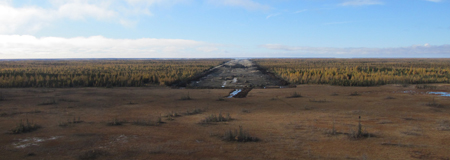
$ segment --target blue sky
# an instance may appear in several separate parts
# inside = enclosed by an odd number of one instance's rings
[[[380,58],[391,57],[405,57],[430,58],[443,57],[450,58],[450,0],[13,0],[0,0],[0,59],[53,58],[209,58],[232,57],[325,57],[347,58],[368,57]]]

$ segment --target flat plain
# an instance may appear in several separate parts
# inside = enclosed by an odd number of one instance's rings
[[[372,87],[347,87],[324,85],[299,85],[295,88],[273,89],[253,89],[246,98],[226,98],[232,89],[173,89],[161,86],[128,88],[14,88],[0,89],[1,96],[0,107],[0,159],[449,159],[450,147],[450,98],[426,93],[430,91],[450,92],[449,84],[419,85],[398,85],[392,84]],[[257,137],[258,141],[252,142],[225,141],[223,137],[230,130],[239,130],[240,126],[250,136]],[[30,124],[35,124],[41,127],[32,132],[13,134],[11,130],[15,129],[20,122],[26,123],[27,119]],[[203,123],[206,118],[220,114],[231,116],[231,121]],[[355,138],[360,123],[363,135]],[[157,123],[159,118],[163,123]]]

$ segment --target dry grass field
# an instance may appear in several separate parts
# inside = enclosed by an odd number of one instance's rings
[[[324,85],[300,85],[296,88],[276,89],[253,89],[246,98],[224,98],[232,90],[228,89],[172,89],[165,87],[119,88],[74,88],[64,89],[24,88],[0,89],[0,159],[216,159],[351,159],[450,159],[450,98],[426,94],[427,91],[450,91],[450,85],[440,84],[431,89],[418,89],[414,86],[389,85],[374,87],[344,87]],[[253,142],[226,141],[222,138],[230,130],[238,130],[239,126],[253,138],[259,141]],[[39,126],[35,131],[13,134],[12,130],[22,121],[26,126],[26,119],[32,128],[34,123]],[[225,117],[229,113],[231,120],[219,122],[200,123],[207,118],[220,113]],[[361,116],[361,133],[358,137],[358,116]]]

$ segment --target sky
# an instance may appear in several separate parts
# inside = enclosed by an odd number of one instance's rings
[[[251,57],[268,58],[272,57],[297,58],[450,58],[450,0],[0,0],[0,59],[38,59],[61,58],[228,58]]]

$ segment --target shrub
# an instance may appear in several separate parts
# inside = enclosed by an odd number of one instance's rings
[[[162,117],[158,117],[156,122],[157,124],[161,124],[164,123],[161,118]]]
[[[448,120],[441,120],[439,123],[439,125],[438,130],[443,131],[450,131],[450,121]]]
[[[432,107],[441,108],[444,106],[440,104],[441,103],[436,102],[434,98],[433,99],[432,101],[427,103],[426,105]]]
[[[32,122],[28,122],[30,121],[27,119],[25,124],[21,119],[20,121],[15,128],[11,130],[13,134],[17,134],[31,132],[36,130],[40,128],[40,126]]]
[[[224,101],[226,100],[222,97],[218,97],[217,101]]]
[[[192,115],[199,114],[205,111],[205,109],[199,109],[195,108],[195,109],[191,111],[187,110],[185,114],[186,115]]]
[[[343,133],[337,131],[335,127],[335,120],[333,120],[332,127],[332,129],[329,129],[325,130],[325,134],[330,135],[338,135]]]
[[[192,99],[189,94],[189,91],[188,94],[186,96],[182,96],[181,99],[182,100],[192,100]]]
[[[388,97],[385,97],[385,99],[395,99],[395,97],[390,96],[386,96]]]
[[[175,117],[180,117],[181,115],[176,112],[170,111],[172,112],[167,113],[164,117],[166,117],[166,120],[172,121],[172,119],[173,121]]]
[[[176,112],[170,111],[172,112],[170,112],[165,116],[170,117],[178,117],[182,115],[180,115]]]
[[[59,122],[59,125],[58,126],[62,127],[66,127],[70,125],[71,124],[82,123],[83,121],[82,122],[79,116],[77,120],[75,117],[72,119],[68,119],[67,122]]]
[[[435,89],[438,87],[431,85],[417,85],[416,88],[419,89]]]
[[[133,125],[146,126],[154,126],[159,125],[155,122],[153,122],[149,120],[148,121],[142,120],[136,120],[132,122]]]
[[[157,117],[159,118],[155,121],[147,120],[148,121],[142,120],[136,120],[132,122],[133,125],[146,126],[157,126],[165,122],[162,122],[161,117]]]
[[[79,100],[76,100],[64,98],[60,98],[59,100],[58,98],[58,101],[65,102],[79,102]]]
[[[350,93],[350,96],[359,96],[360,94],[355,91],[355,92]]]
[[[232,117],[231,119],[229,112],[225,117],[221,115],[223,114],[221,113],[220,112],[218,116],[217,116],[213,114],[209,115],[211,116],[206,117],[202,120],[201,121],[200,123],[202,124],[206,124],[216,122],[223,122],[232,120]]]
[[[320,100],[313,99],[309,99],[310,102],[320,103],[324,103],[327,102],[326,99]]]
[[[287,97],[288,98],[297,98],[302,97],[302,95],[296,92],[294,92],[294,93]]]
[[[50,105],[57,104],[56,100],[54,98],[51,100],[49,100],[39,103],[39,105]]]
[[[259,138],[251,136],[249,133],[243,130],[242,126],[239,126],[239,130],[234,130],[234,132],[231,130],[229,130],[224,133],[223,140],[226,141],[246,142],[255,142],[259,141]]]
[[[114,119],[112,121],[107,123],[107,125],[112,126],[117,126],[121,125],[127,121],[122,120],[122,121],[116,118],[112,118]]]
[[[348,137],[351,139],[356,139],[367,138],[374,137],[374,135],[367,132],[367,130],[363,130],[362,128],[361,121],[361,116],[359,116],[358,128],[357,131],[351,130],[349,134],[348,132]]]
[[[78,156],[78,159],[83,160],[89,160],[96,159],[102,156],[106,156],[110,154],[109,153],[105,151],[96,149],[95,150],[91,150],[87,151],[82,154]]]

